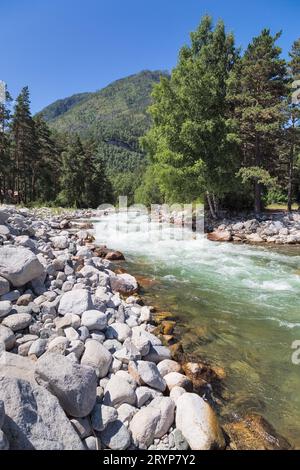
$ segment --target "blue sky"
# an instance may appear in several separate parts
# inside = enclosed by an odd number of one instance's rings
[[[237,44],[245,47],[254,35],[258,34],[263,27],[270,27],[273,32],[283,29],[283,35],[279,42],[286,56],[294,39],[300,36],[300,0],[253,0],[246,2],[239,0],[0,0],[0,21],[2,42],[0,51],[0,79],[5,80],[14,98],[23,85],[28,85],[31,91],[32,109],[35,112],[55,100],[81,91],[93,91],[102,87],[117,79],[145,69],[171,69],[176,63],[179,48],[188,41],[189,32],[195,29],[202,15],[209,12],[215,19],[223,18],[228,29],[235,33]]]

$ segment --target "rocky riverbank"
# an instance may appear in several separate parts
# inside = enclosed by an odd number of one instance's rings
[[[214,410],[198,395],[192,392],[192,381],[182,373],[181,364],[171,359],[170,351],[153,332],[155,326],[151,325],[151,308],[144,305],[136,294],[138,287],[136,279],[127,273],[115,274],[108,258],[121,257],[108,250],[98,249],[92,242],[92,234],[78,222],[72,225],[71,219],[91,216],[88,212],[67,213],[54,217],[50,211],[31,211],[24,209],[7,208],[0,211],[1,226],[0,269],[0,341],[1,347],[0,364],[0,449],[115,449],[198,449],[225,448],[225,439]]]
[[[231,242],[253,244],[264,244],[293,245],[300,244],[300,212],[267,212],[260,215],[250,214],[244,214],[233,217],[228,215],[222,218],[214,219],[206,212],[198,211],[198,216],[194,211],[192,215],[189,211],[174,211],[168,212],[163,207],[157,211],[157,217],[160,221],[192,229],[195,231],[204,230],[209,240],[221,242]]]
[[[206,390],[213,388],[215,380],[222,380],[218,371],[202,363],[181,363],[178,357],[178,348],[164,346],[172,334],[173,323],[164,318],[156,327],[152,307],[144,305],[138,293],[138,281],[128,273],[118,273],[114,268],[111,260],[122,259],[122,254],[94,244],[89,218],[95,214],[91,211],[63,212],[56,216],[48,209],[34,210],[10,208],[0,208],[0,449],[111,449],[115,450],[134,449],[232,449],[247,446],[257,448],[289,448],[288,444],[263,422],[250,418],[221,427],[213,407],[206,401]],[[248,435],[257,440],[250,445]]]
[[[233,219],[224,219],[220,221],[210,223],[208,238],[213,241],[222,241],[255,244],[264,244],[293,245],[300,244],[300,212],[294,212],[292,213],[282,213],[264,214],[254,217],[237,217]]]

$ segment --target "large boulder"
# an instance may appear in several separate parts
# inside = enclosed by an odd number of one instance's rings
[[[34,279],[42,275],[44,271],[44,267],[43,266],[33,252],[26,248],[19,246],[5,246],[0,248],[0,275],[9,281],[13,286],[18,287],[22,286]]]
[[[37,382],[45,387],[58,398],[64,410],[70,415],[74,417],[83,417],[88,415],[94,407],[96,400],[97,379],[94,370],[90,367],[84,366],[70,361],[67,357],[54,353],[48,353],[40,357],[36,363],[35,372],[35,377]]]
[[[83,355],[81,359],[81,364],[90,366],[95,370],[98,377],[102,378],[106,376],[112,361],[112,355],[98,340],[88,339],[85,344],[85,350]]]
[[[58,309],[58,313],[61,315],[65,315],[69,313],[78,315],[82,315],[86,311],[91,309],[92,305],[91,294],[85,289],[74,289],[76,290],[69,291],[63,294],[63,296],[61,297]]]
[[[216,415],[208,403],[203,400],[200,396],[193,393],[183,393],[177,400],[176,404],[177,408],[176,415],[176,426],[182,433],[192,450],[202,450],[223,449],[225,446],[225,440]]]
[[[3,430],[9,442],[10,450],[82,450],[83,446],[78,435],[62,409],[57,398],[55,397],[44,388],[37,385],[33,385],[26,381],[20,379],[5,377],[0,377],[0,398],[5,404],[5,411],[6,415],[4,421]]]

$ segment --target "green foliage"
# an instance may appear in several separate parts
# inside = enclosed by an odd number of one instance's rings
[[[228,100],[232,107],[232,123],[238,137],[240,152],[240,165],[245,168],[239,173],[246,182],[253,179],[253,196],[256,213],[262,210],[262,199],[265,183],[270,183],[271,176],[275,177],[278,169],[280,150],[280,144],[283,137],[283,131],[285,119],[283,108],[283,98],[287,95],[286,62],[280,57],[281,49],[275,44],[281,33],[272,36],[269,30],[264,29],[261,34],[253,39],[242,58],[237,61],[231,72],[228,82]]]
[[[269,189],[274,190],[278,189],[277,181],[277,177],[272,177],[268,171],[263,168],[259,167],[248,167],[244,168],[241,168],[238,173],[238,176],[241,177],[243,184],[244,184],[250,181],[255,181]]]
[[[69,207],[69,206],[78,208],[87,207],[95,208],[101,204],[111,202],[111,188],[105,172],[105,167],[103,162],[96,153],[94,142],[89,142],[83,145],[79,136],[75,136],[69,143],[66,150],[62,154],[62,169],[60,181],[61,190],[56,200],[57,204]]]
[[[134,196],[134,203],[142,204],[149,207],[153,204],[160,204],[162,200],[162,194],[161,194],[158,181],[154,167],[150,165],[147,169],[140,185],[136,190]]]
[[[195,199],[206,190],[221,197],[231,190],[237,169],[235,158],[236,152],[234,139],[231,134],[228,107],[226,100],[226,83],[236,55],[233,36],[225,32],[224,24],[220,21],[213,29],[211,17],[204,17],[197,31],[191,34],[191,45],[183,47],[179,56],[179,61],[170,78],[163,77],[154,90],[153,95],[154,102],[150,109],[154,124],[141,143],[153,163],[161,192],[167,202],[189,202]]]

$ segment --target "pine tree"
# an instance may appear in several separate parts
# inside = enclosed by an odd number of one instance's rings
[[[239,174],[245,184],[253,183],[254,193],[254,209],[258,214],[262,209],[262,203],[263,187],[275,185],[275,176],[274,171],[277,167],[279,156],[278,150],[280,141],[283,137],[283,125],[284,121],[283,100],[286,94],[286,62],[280,57],[281,49],[275,44],[281,33],[272,36],[269,30],[265,28],[259,36],[254,38],[241,60],[237,62],[231,74],[229,82],[229,97],[234,108],[234,119],[241,146],[242,169]]]
[[[84,166],[85,160],[84,150],[80,139],[77,135],[69,144],[66,150],[62,154],[62,168],[60,180],[60,184],[61,190],[57,198],[58,202],[64,206],[75,207],[79,208],[84,206],[85,175],[85,170]]]
[[[10,143],[11,145],[8,129],[10,117],[10,111],[9,106],[12,99],[8,91],[5,89],[5,101],[0,103],[0,202],[3,203],[11,184],[10,178],[11,172],[11,157],[10,150],[11,152]]]
[[[60,165],[59,154],[55,141],[47,124],[41,115],[34,118],[35,132],[37,151],[36,158],[32,165],[31,182],[31,200],[52,201],[55,199],[58,186],[58,170]]]
[[[96,208],[101,204],[110,203],[112,200],[112,189],[106,174],[105,162],[97,152],[97,147],[94,141],[87,141],[84,145],[84,180],[83,203],[84,207],[92,208]]]
[[[297,99],[294,94],[300,89],[300,38],[293,43],[293,44],[290,54],[289,53],[291,59],[288,65],[288,67],[291,89],[288,99],[287,108],[287,121],[286,132],[288,160],[288,197],[287,204],[288,212],[292,210],[295,161],[296,154],[299,152],[300,144],[300,97]]]
[[[15,189],[17,193],[17,199],[20,204],[21,201],[26,203],[29,198],[31,185],[32,173],[32,168],[36,158],[37,149],[36,144],[36,138],[34,124],[30,110],[30,100],[28,87],[24,87],[17,98],[12,119],[11,130],[12,128],[13,145],[14,173]]]
[[[212,214],[215,215],[217,208],[217,200],[231,190],[235,172],[235,152],[228,125],[228,106],[226,100],[228,76],[236,57],[233,34],[226,34],[224,24],[220,20],[214,30],[211,17],[205,16],[197,31],[191,34],[191,45],[183,47],[180,52],[178,65],[173,71],[170,79],[162,77],[153,94],[154,103],[150,109],[154,123],[152,128],[142,143],[154,165],[162,193],[167,201],[188,202],[201,196],[206,190]]]

